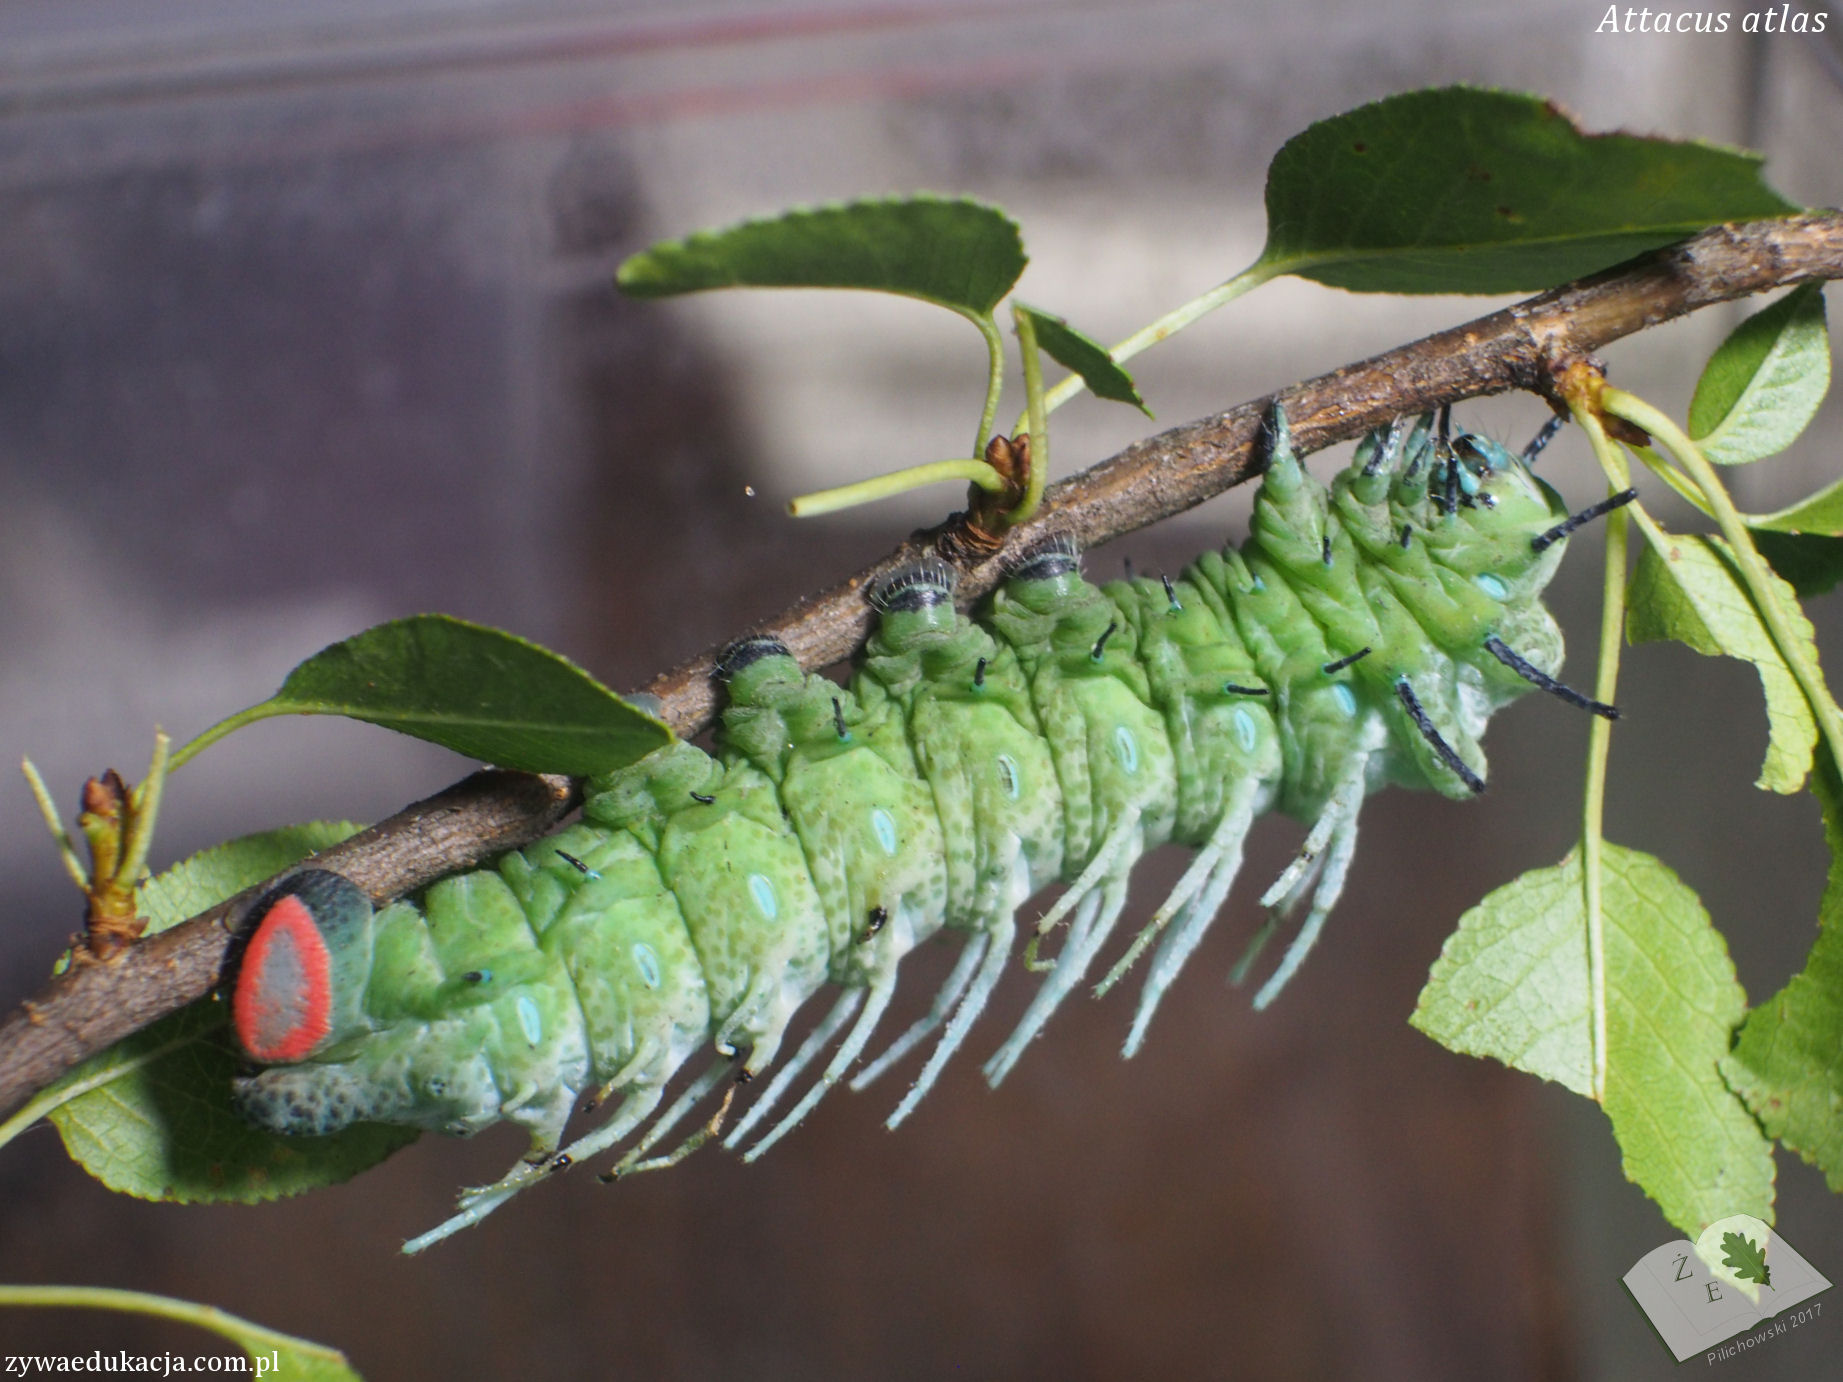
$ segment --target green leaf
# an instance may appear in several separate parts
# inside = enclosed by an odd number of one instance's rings
[[[1800,599],[1828,593],[1843,577],[1843,537],[1783,533],[1755,530],[1752,535],[1756,547],[1777,574],[1787,582]]]
[[[358,823],[315,821],[238,838],[198,852],[141,884],[138,900],[139,912],[149,922],[146,935],[161,932],[296,864],[308,856],[344,841],[364,828]]]
[[[1749,528],[1787,533],[1817,534],[1843,537],[1843,480],[1839,480],[1787,508],[1762,515],[1743,515]]]
[[[59,1129],[68,1153],[109,1188],[142,1198],[184,1202],[260,1202],[347,1180],[416,1138],[416,1130],[363,1123],[329,1138],[289,1138],[255,1129],[238,1115],[231,1102],[232,1081],[245,1063],[226,1036],[226,1005],[209,998],[170,1015],[81,1064],[33,1100],[8,1126],[12,1131],[43,1115]],[[314,823],[236,840],[195,855],[142,887],[142,905],[157,931],[230,897],[359,829],[344,823]]]
[[[651,298],[724,287],[798,287],[876,290],[923,299],[975,318],[988,318],[1020,276],[1027,261],[1017,225],[999,209],[976,201],[924,195],[804,208],[656,244],[624,261],[616,273],[617,286],[634,297]]]
[[[1825,323],[1825,292],[1820,284],[1800,284],[1779,300],[1743,321],[1709,358],[1690,404],[1690,434],[1710,460],[1721,466],[1737,466],[1785,451],[1816,415],[1830,386],[1830,333]]]
[[[1493,1058],[1588,1097],[1592,1090],[1592,1029],[1587,1010],[1587,944],[1578,867],[1570,865],[1530,871],[1493,892],[1465,914],[1441,951],[1409,1023],[1456,1053]]]
[[[1754,1281],[1764,1286],[1770,1286],[1770,1270],[1766,1263],[1763,1248],[1739,1232],[1728,1232],[1722,1235],[1723,1264],[1731,1269],[1739,1279]]]
[[[1632,644],[1675,639],[1705,655],[1723,655],[1750,661],[1758,671],[1765,697],[1770,740],[1758,787],[1783,793],[1800,790],[1810,767],[1818,729],[1811,708],[1747,593],[1724,541],[1716,536],[1667,535],[1661,548],[1655,541],[1641,553],[1628,593],[1627,637]],[[1816,661],[1812,629],[1790,587],[1778,580],[1774,587],[1783,615]]]
[[[1843,1192],[1843,788],[1827,755],[1822,755],[1812,776],[1812,789],[1820,804],[1831,865],[1819,912],[1820,931],[1800,973],[1748,1015],[1731,1056],[1723,1063],[1723,1074],[1769,1133],[1823,1172],[1832,1191]]]
[[[221,723],[185,749],[185,758],[224,733],[258,719],[287,714],[338,714],[386,727],[510,769],[589,777],[627,766],[672,739],[668,726],[614,694],[563,657],[511,634],[441,615],[422,615],[385,623],[324,649],[292,670],[275,696]]]
[[[1798,210],[1760,181],[1758,156],[1708,145],[1616,134],[1587,136],[1552,104],[1530,95],[1451,86],[1393,96],[1313,125],[1286,143],[1269,166],[1266,194],[1269,236],[1258,267],[1271,274],[1295,273],[1338,288],[1407,293],[1498,293],[1539,289],[1573,279],[1721,222],[1778,216]]]
[[[1724,1084],[1716,1068],[1746,1007],[1727,949],[1695,895],[1665,865],[1648,855],[1606,843],[1603,856],[1607,1067],[1605,1108],[1623,1154],[1625,1173],[1658,1203],[1668,1220],[1690,1234],[1727,1213],[1748,1212],[1770,1221],[1773,1192],[1771,1149],[1747,1111]],[[1555,868],[1535,870],[1494,892],[1463,917],[1430,975],[1410,1023],[1452,1050],[1496,1059],[1585,1093],[1591,1089],[1591,1007],[1582,873],[1577,850]]]
[[[142,1292],[93,1287],[0,1285],[0,1306],[35,1308],[71,1307],[101,1309],[160,1317],[217,1333],[245,1351],[257,1372],[290,1382],[364,1382],[339,1350],[282,1333],[207,1305]]]
[[[1065,319],[1018,302],[1015,310],[1030,317],[1035,326],[1039,346],[1050,357],[1080,377],[1091,393],[1100,398],[1136,406],[1149,417],[1153,416],[1137,389],[1132,376],[1112,358],[1104,346],[1068,324]]]
[[[1821,284],[1806,283],[1741,323],[1712,355],[1698,383],[1688,416],[1688,431],[1710,461],[1731,466],[1773,456],[1788,447],[1814,418],[1828,389],[1830,370],[1827,325]],[[1831,487],[1830,511],[1842,506]]]

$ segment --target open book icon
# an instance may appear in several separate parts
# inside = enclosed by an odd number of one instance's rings
[[[1711,1223],[1693,1244],[1684,1239],[1664,1245],[1643,1256],[1623,1278],[1626,1287],[1679,1363],[1705,1352],[1829,1288],[1832,1284],[1759,1218],[1737,1214]]]

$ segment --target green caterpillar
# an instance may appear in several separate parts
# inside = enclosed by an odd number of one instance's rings
[[[1303,850],[1261,899],[1276,921],[1306,909],[1296,939],[1254,1001],[1265,1007],[1309,951],[1344,885],[1365,795],[1392,781],[1463,797],[1484,789],[1480,738],[1492,711],[1536,685],[1602,714],[1616,714],[1551,680],[1563,657],[1560,630],[1539,602],[1574,526],[1608,505],[1572,517],[1526,462],[1501,446],[1421,420],[1372,433],[1328,492],[1301,468],[1277,407],[1269,424],[1270,460],[1245,545],[1201,557],[1177,578],[1088,584],[1070,542],[1054,540],[1026,554],[975,620],[955,612],[951,570],[929,563],[897,575],[875,593],[881,616],[848,689],[805,671],[770,637],[734,645],[718,670],[729,691],[715,758],[681,741],[589,784],[581,823],[376,913],[356,885],[324,870],[295,873],[260,901],[232,996],[233,1027],[247,1056],[269,1068],[238,1081],[238,1104],[252,1121],[280,1132],[322,1134],[365,1119],[467,1134],[506,1118],[531,1132],[532,1153],[499,1183],[464,1193],[459,1215],[409,1247],[416,1249],[480,1218],[538,1176],[616,1145],[650,1123],[611,1175],[673,1163],[712,1134],[722,1115],[666,1156],[647,1156],[717,1086],[770,1071],[794,1014],[826,984],[839,990],[834,1006],[727,1135],[744,1143],[843,1030],[817,1081],[746,1153],[752,1160],[791,1129],[859,1061],[889,1004],[903,957],[944,927],[968,939],[930,1011],[854,1079],[865,1085],[939,1030],[937,1043],[889,1123],[906,1119],[963,1042],[1014,955],[1018,910],[1052,882],[1070,885],[1036,926],[1038,937],[1067,920],[1065,944],[1018,1026],[984,1068],[995,1086],[1091,967],[1122,914],[1135,861],[1169,839],[1197,849],[1195,859],[1105,983],[1158,942],[1125,1050],[1129,1057],[1232,886],[1251,822],[1274,808],[1310,823]],[[559,1152],[565,1125],[580,1095],[623,1096],[609,1121]],[[707,1045],[717,1058],[656,1118],[669,1081]]]

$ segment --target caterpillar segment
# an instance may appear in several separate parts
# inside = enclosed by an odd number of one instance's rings
[[[1098,985],[1104,993],[1151,954],[1123,1052],[1137,1053],[1159,1006],[1233,888],[1253,820],[1276,809],[1307,823],[1304,847],[1260,899],[1268,913],[1235,974],[1250,971],[1267,939],[1296,924],[1288,948],[1253,1000],[1264,1008],[1297,972],[1344,889],[1364,798],[1391,782],[1466,797],[1484,788],[1481,736],[1494,710],[1535,686],[1597,713],[1616,713],[1557,683],[1562,637],[1540,602],[1575,520],[1522,456],[1424,417],[1373,432],[1327,490],[1305,472],[1276,407],[1248,539],[1170,576],[1090,585],[1071,542],[1055,539],[1026,553],[974,619],[956,611],[952,570],[925,562],[877,589],[878,620],[847,687],[807,672],[771,637],[735,644],[718,670],[729,692],[713,756],[680,741],[588,785],[582,820],[538,843],[381,910],[339,875],[303,869],[260,900],[232,998],[236,1039],[261,1069],[236,1085],[245,1116],[281,1133],[323,1134],[365,1119],[467,1134],[504,1119],[526,1128],[531,1150],[500,1182],[463,1192],[457,1216],[405,1247],[414,1252],[477,1220],[549,1172],[629,1144],[610,1177],[672,1164],[714,1137],[754,1158],[787,1134],[843,1079],[860,1089],[932,1044],[889,1125],[909,1117],[965,1042],[1016,954],[1044,974],[1022,1019],[983,1067],[996,1086],[1109,946],[1139,857],[1170,840],[1196,856]],[[944,929],[961,945],[958,960],[924,1015],[872,1056],[905,956]],[[827,986],[837,991],[829,1010],[787,1059],[779,1060],[793,1015]],[[563,1146],[564,1127],[581,1098],[620,1101],[600,1125]],[[1067,886],[1018,945],[1019,915],[1033,897],[1056,882]],[[668,1139],[721,1090],[720,1106],[675,1145]],[[766,1075],[737,1122],[726,1118],[740,1086]],[[706,1066],[661,1113],[672,1080],[702,1058]],[[1039,962],[1038,945],[1061,929],[1055,958]]]

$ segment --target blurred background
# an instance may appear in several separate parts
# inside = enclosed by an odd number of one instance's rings
[[[1810,206],[1843,201],[1843,104],[1837,50],[1793,34],[1681,36],[1599,34],[1600,4],[1325,0],[1274,7],[1214,0],[951,3],[491,0],[307,1],[284,7],[210,0],[17,0],[0,10],[0,763],[31,754],[70,811],[83,778],[111,765],[138,779],[158,724],[181,740],[270,692],[304,655],[382,619],[436,609],[535,636],[625,690],[867,562],[960,503],[953,489],[803,525],[783,515],[789,495],[893,465],[962,454],[978,417],[984,352],[962,320],[905,300],[794,292],[631,304],[611,291],[615,264],[653,239],[801,202],[928,189],[998,200],[1020,219],[1033,260],[1019,291],[1109,341],[1251,262],[1263,241],[1263,169],[1281,142],[1314,120],[1402,89],[1461,81],[1543,92],[1595,130],[1619,127],[1762,148],[1774,186]],[[394,1250],[523,1149],[507,1128],[466,1144],[431,1137],[347,1186],[259,1209],[148,1205],[108,1194],[41,1127],[0,1154],[0,1277],[163,1290],[342,1347],[366,1376],[1662,1378],[1674,1368],[1616,1278],[1673,1232],[1622,1172],[1603,1116],[1560,1089],[1440,1050],[1403,1021],[1458,914],[1494,885],[1564,854],[1575,828],[1585,717],[1526,701],[1492,726],[1493,791],[1474,805],[1395,793],[1373,800],[1349,893],[1309,965],[1267,1015],[1222,983],[1300,829],[1263,821],[1239,890],[1133,1063],[1117,1059],[1132,1000],[1071,1004],[997,1094],[976,1071],[1029,992],[1015,975],[964,1058],[899,1135],[880,1127],[898,1086],[837,1098],[757,1167],[716,1152],[613,1189],[569,1175],[417,1261]],[[1675,865],[1714,913],[1754,1001],[1779,988],[1809,946],[1825,861],[1814,806],[1752,790],[1766,736],[1753,673],[1665,647],[1628,656],[1608,832]],[[462,760],[344,721],[263,723],[179,773],[166,795],[157,865],[231,835],[318,816],[373,820],[463,774]],[[1134,365],[1161,427],[1190,420],[1491,309],[1488,299],[1371,299],[1283,280]],[[81,918],[21,780],[0,781],[0,1000],[28,994]],[[0,1353],[203,1352],[200,1335],[93,1313],[0,1314]],[[1739,308],[1711,311],[1608,351],[1614,379],[1677,412]],[[1169,569],[1241,530],[1244,494],[1090,554],[1091,573]],[[1781,1153],[1779,1227],[1823,1272],[1843,1274],[1843,1208],[1812,1169]],[[1775,508],[1836,474],[1833,407],[1786,458],[1734,477],[1743,509]],[[1057,416],[1058,473],[1107,456],[1149,428],[1132,411],[1087,400]],[[1809,1378],[1833,1365],[1843,1326],[1828,1319],[1723,1366],[1728,1377]],[[1597,534],[1578,541],[1553,597],[1584,681],[1596,627]],[[1547,410],[1520,397],[1462,408],[1461,421],[1519,445]],[[1581,441],[1564,433],[1544,467],[1577,503],[1600,492]],[[905,966],[904,1013],[921,1009],[951,958],[942,951]],[[1169,850],[1144,866],[1140,917],[1183,863]],[[1817,604],[1820,643],[1841,666],[1837,612]]]

